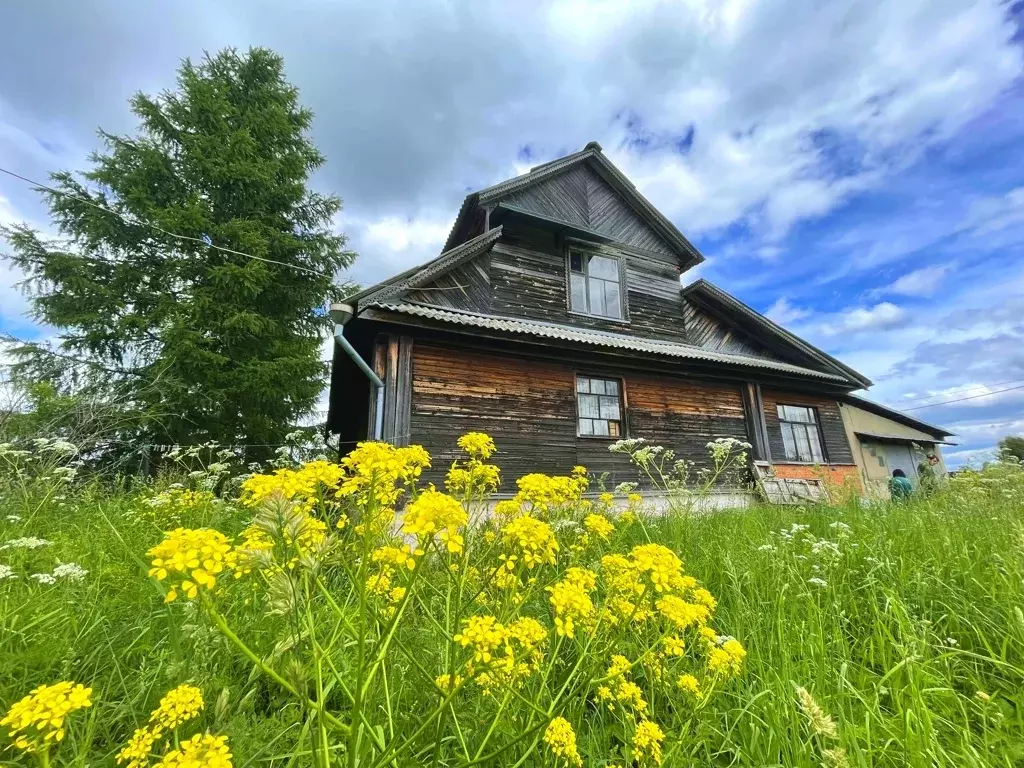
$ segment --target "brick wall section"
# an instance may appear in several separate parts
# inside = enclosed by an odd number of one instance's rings
[[[863,489],[859,468],[855,464],[845,465],[773,464],[774,473],[778,478],[812,480],[823,480],[828,486],[837,488],[848,487],[860,493]]]

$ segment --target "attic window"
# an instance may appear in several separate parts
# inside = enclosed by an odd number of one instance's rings
[[[615,319],[623,319],[622,292],[619,262],[614,258],[573,250],[569,254],[570,309],[574,312]]]

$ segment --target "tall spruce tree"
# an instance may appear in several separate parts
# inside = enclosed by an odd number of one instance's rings
[[[92,168],[77,178],[67,171],[51,175],[54,192],[42,191],[62,239],[48,241],[24,226],[4,231],[14,250],[6,256],[25,272],[35,318],[60,330],[57,354],[27,344],[18,349],[20,375],[53,378],[66,389],[131,388],[131,408],[151,414],[134,437],[151,442],[188,444],[211,439],[226,444],[273,444],[316,403],[326,375],[320,356],[326,323],[324,303],[341,295],[332,275],[355,259],[330,227],[342,201],[309,191],[308,176],[326,161],[308,136],[313,114],[299,105],[297,89],[285,80],[281,56],[256,47],[244,55],[230,49],[196,63],[184,60],[176,89],[154,98],[139,93],[130,104],[140,123],[135,137],[100,132],[107,151],[90,156]]]

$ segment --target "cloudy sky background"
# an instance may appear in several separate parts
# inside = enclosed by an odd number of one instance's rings
[[[128,97],[172,87],[179,59],[228,46],[269,45],[285,57],[288,75],[316,115],[314,138],[329,160],[313,185],[346,201],[338,225],[360,256],[350,278],[367,284],[438,254],[463,195],[598,140],[607,153],[704,253],[708,262],[683,277],[704,276],[874,379],[870,397],[956,431],[960,446],[946,450],[950,465],[980,459],[1004,433],[1024,433],[1024,387],[1024,370],[1024,2],[907,0],[611,2],[337,2],[171,1],[68,2],[6,3],[0,9],[0,166],[39,181],[56,169],[85,169],[87,154],[99,146],[95,131],[133,132]],[[53,335],[32,323],[10,267],[0,263],[0,329],[28,339]],[[0,221],[47,225],[45,210],[29,186],[0,174]],[[919,407],[964,396],[973,399],[937,407]]]

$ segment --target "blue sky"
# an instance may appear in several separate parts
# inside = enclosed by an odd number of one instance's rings
[[[313,135],[329,160],[313,184],[346,200],[337,225],[360,255],[350,279],[369,283],[437,254],[464,194],[595,141],[706,255],[707,263],[683,277],[706,277],[874,379],[872,399],[910,408],[970,395],[961,403],[914,410],[914,415],[958,431],[960,446],[946,450],[950,465],[982,458],[1001,434],[1024,433],[1024,390],[985,394],[1024,383],[1024,51],[1021,4],[991,0],[809,1],[691,0],[676,2],[562,0],[516,4],[514,24],[502,2],[345,3],[170,0],[139,3],[104,0],[93,3],[4,4],[0,18],[7,39],[0,53],[0,165],[35,179],[57,169],[81,169],[97,143],[95,131],[131,132],[127,100],[135,91],[172,87],[178,59],[227,46],[267,45],[284,55],[289,75],[317,116]],[[28,338],[51,337],[54,331],[32,324],[10,268],[0,263],[0,329]],[[45,212],[26,184],[0,176],[0,222],[24,221],[46,228]]]

